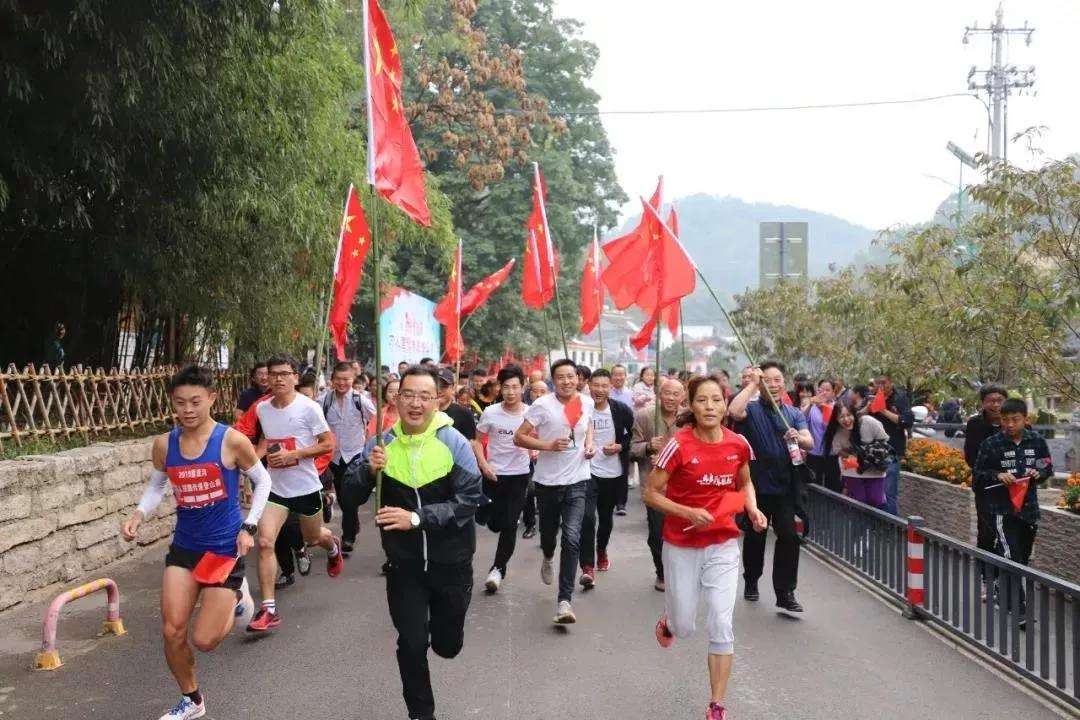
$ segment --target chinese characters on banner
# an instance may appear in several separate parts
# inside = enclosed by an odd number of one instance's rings
[[[393,301],[383,312],[380,322],[380,349],[383,364],[395,371],[397,364],[403,361],[412,364],[418,363],[422,358],[430,357],[438,361],[441,354],[441,327],[434,316],[435,303],[428,299],[396,287],[392,293]]]

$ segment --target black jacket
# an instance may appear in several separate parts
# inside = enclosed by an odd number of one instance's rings
[[[886,400],[886,407],[889,411],[898,415],[899,423],[894,423],[882,414],[876,412],[873,416],[880,421],[889,436],[890,443],[895,451],[898,460],[903,458],[906,453],[907,439],[907,431],[914,425],[914,418],[909,397],[898,388],[894,388],[893,392]]]
[[[620,401],[609,399],[616,441],[623,445],[619,455],[624,476],[629,473],[630,450],[635,417],[633,409]]]
[[[987,417],[984,411],[968,419],[965,430],[964,453],[966,462],[971,468],[975,467],[980,447],[985,439],[996,434],[1000,431],[1000,426],[992,424]]]

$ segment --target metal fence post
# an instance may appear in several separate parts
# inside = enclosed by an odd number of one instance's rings
[[[924,539],[917,529],[923,526],[924,522],[923,518],[919,516],[908,516],[907,521],[907,541],[906,564],[907,569],[905,591],[907,606],[904,612],[904,616],[909,619],[920,619],[919,607],[924,603]]]

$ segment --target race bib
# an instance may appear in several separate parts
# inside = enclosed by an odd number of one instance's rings
[[[215,463],[201,463],[168,468],[167,472],[172,484],[177,507],[188,508],[198,508],[214,504],[227,498],[227,492],[219,465]]]

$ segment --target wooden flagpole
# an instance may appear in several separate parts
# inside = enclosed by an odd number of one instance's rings
[[[554,295],[557,311],[558,320],[564,353],[564,357],[569,358],[569,354],[558,287],[558,278],[555,265],[553,241],[550,234],[550,228],[546,214],[546,201],[540,179],[540,172],[538,163],[534,161],[534,176],[540,202],[541,214],[544,227],[545,241],[547,246],[549,265],[552,271]]]
[[[367,153],[367,178],[373,192],[371,232],[372,240],[371,252],[373,261],[373,324],[372,331],[374,344],[375,382],[376,431],[377,445],[383,447],[381,388],[381,356],[379,336],[380,332],[381,305],[380,288],[381,277],[380,268],[380,249],[378,219],[379,196],[375,188],[375,156],[372,136],[373,128],[373,108],[372,103],[370,43],[371,35],[369,1],[363,0],[362,9],[364,16],[364,59],[368,140]],[[380,469],[375,475],[376,512],[381,508],[382,490],[382,473]]]

